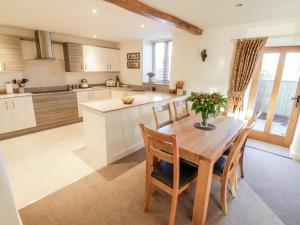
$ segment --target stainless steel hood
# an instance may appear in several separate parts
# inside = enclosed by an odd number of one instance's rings
[[[54,56],[52,48],[51,33],[47,31],[43,31],[40,30],[36,31],[35,32],[35,38],[37,55],[37,59],[48,60],[57,60]]]

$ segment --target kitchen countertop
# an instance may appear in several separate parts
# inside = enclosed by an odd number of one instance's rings
[[[18,97],[22,97],[31,96],[34,94],[30,93],[14,93],[12,94],[0,94],[0,99],[13,98]]]
[[[131,88],[113,87],[100,86],[96,86],[94,87],[86,88],[82,88],[70,90],[55,91],[31,93],[22,93],[4,94],[0,94],[0,99],[11,98],[16,97],[20,97],[36,95],[44,95],[53,94],[66,93],[81,92],[85,91],[102,90],[107,90],[126,91],[127,91],[146,92],[142,90],[138,91],[134,90],[136,89]]]
[[[120,110],[126,108],[133,107],[150,103],[158,102],[173,99],[180,97],[185,97],[183,96],[178,96],[173,94],[155,93],[148,93],[148,92],[144,94],[134,95],[133,94],[134,100],[135,101],[131,104],[125,104],[123,103],[121,98],[116,98],[101,100],[91,102],[81,103],[80,105],[85,108],[98,111],[104,113],[106,113],[112,111]]]

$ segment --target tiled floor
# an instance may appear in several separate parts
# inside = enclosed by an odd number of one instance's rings
[[[4,158],[11,181],[13,192],[16,202],[17,207],[20,208],[31,202],[43,197],[73,182],[78,180],[95,171],[94,160],[88,153],[84,151],[84,146],[83,123],[78,123],[71,125],[62,127],[36,133],[2,141],[0,143]]]

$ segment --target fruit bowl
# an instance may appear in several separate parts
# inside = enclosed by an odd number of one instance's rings
[[[123,103],[126,104],[132,104],[134,100],[134,97],[130,96],[126,96],[122,98]]]

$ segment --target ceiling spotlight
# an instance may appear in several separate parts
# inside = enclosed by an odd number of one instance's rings
[[[97,14],[97,9],[93,9],[92,12],[93,14]]]
[[[94,39],[98,37],[95,35],[92,36]]]
[[[239,3],[235,5],[236,8],[241,7],[244,5],[241,3]]]
[[[141,24],[141,28],[145,28],[145,25],[143,24]]]

